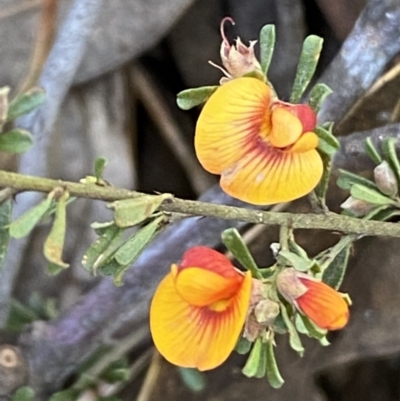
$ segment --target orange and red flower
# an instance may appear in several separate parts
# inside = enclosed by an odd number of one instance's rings
[[[225,256],[207,247],[197,246],[189,250],[185,253],[179,266],[172,264],[171,271],[160,283],[153,298],[150,311],[150,327],[155,345],[161,354],[170,362],[179,366],[195,368],[202,370],[213,369],[225,361],[234,348],[244,324],[249,306],[252,280],[250,272],[243,274],[237,270]]]
[[[254,204],[264,205],[293,200],[305,195],[315,188],[321,178],[323,170],[322,160],[317,150],[318,138],[314,131],[316,124],[315,112],[307,105],[298,105],[288,104],[277,100],[269,85],[258,79],[249,77],[241,77],[225,83],[214,92],[206,103],[197,122],[195,140],[196,153],[200,162],[207,171],[221,175],[220,183],[223,190],[230,195],[241,200]]]
[[[278,290],[287,301],[291,303],[318,326],[324,329],[331,330],[337,330],[342,328],[347,324],[349,317],[349,310],[348,305],[341,294],[326,284],[313,278],[313,277],[298,272],[291,268],[283,270],[278,276],[277,283]]]

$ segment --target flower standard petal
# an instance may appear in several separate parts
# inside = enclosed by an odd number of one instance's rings
[[[254,147],[260,137],[266,137],[270,129],[270,115],[271,89],[259,79],[244,77],[230,81],[223,85],[212,95],[203,108],[196,125],[195,146],[197,157],[205,169],[212,173],[219,174],[243,157]]]
[[[261,146],[249,153],[229,169],[224,170],[221,175],[221,186],[225,192],[234,197],[243,201],[259,205],[264,205],[294,200],[309,193],[318,183],[322,175],[323,167],[321,158],[315,149],[299,153],[289,150],[282,150],[266,146]]]

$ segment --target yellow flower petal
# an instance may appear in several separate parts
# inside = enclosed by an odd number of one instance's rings
[[[209,305],[220,300],[231,298],[237,291],[243,281],[243,277],[238,272],[236,276],[229,278],[224,277],[214,272],[200,268],[192,267],[194,268],[187,268],[178,273],[175,283],[176,290],[185,301],[194,306],[200,306]]]
[[[299,119],[287,110],[281,107],[276,107],[272,112],[271,118],[272,122],[272,127],[268,139],[272,146],[279,148],[283,148],[293,144],[298,140],[301,135],[303,130],[303,126]]]
[[[210,98],[206,103],[197,122],[195,140],[195,146],[197,157],[205,169],[212,173],[219,174],[243,157],[257,144],[260,138],[265,138],[270,132],[270,114],[271,90],[266,84],[255,78],[244,77],[232,80],[221,86]]]
[[[288,152],[295,153],[302,153],[310,151],[314,149],[318,146],[318,141],[319,141],[318,137],[315,133],[311,132],[305,132],[294,145],[288,149]]]
[[[228,357],[236,343],[244,324],[249,304],[252,278],[249,271],[245,276],[242,284],[226,308],[220,312],[207,307],[201,307],[191,306],[182,299],[176,291],[174,281],[174,277],[170,274],[166,276],[159,286],[153,299],[150,311],[150,326],[154,342],[160,353],[170,362],[178,366],[196,368],[203,370],[213,369],[223,363]]]
[[[220,184],[223,190],[230,195],[243,201],[259,205],[265,205],[294,200],[309,193],[318,183],[322,176],[323,166],[321,158],[315,149],[302,153],[296,153],[283,151],[270,147],[261,146],[249,153],[230,168],[222,171]]]

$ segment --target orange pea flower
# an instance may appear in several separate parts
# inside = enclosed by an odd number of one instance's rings
[[[178,366],[196,368],[203,371],[215,368],[225,361],[234,348],[244,324],[249,306],[252,279],[250,272],[243,274],[237,270],[225,256],[207,247],[200,246],[189,249],[185,254],[179,266],[172,264],[171,271],[160,283],[153,298],[150,311],[150,327],[155,345],[161,354],[170,362]]]
[[[318,137],[313,131],[316,125],[316,117],[314,111],[307,105],[295,105],[282,102],[276,99],[270,87],[259,79],[248,77],[241,77],[225,83],[214,92],[206,103],[199,117],[196,128],[195,143],[196,154],[203,167],[209,172],[221,175],[220,184],[224,191],[235,198],[257,205],[265,205],[293,200],[305,195],[315,188],[322,176],[323,170],[322,160],[316,149],[318,145]]]
[[[291,303],[300,311],[314,322],[318,326],[324,329],[331,330],[337,330],[342,328],[347,324],[349,317],[349,310],[348,305],[341,295],[341,294],[326,284],[313,278],[313,277],[298,272],[291,268],[285,270],[278,275],[277,284],[278,290],[287,301]]]

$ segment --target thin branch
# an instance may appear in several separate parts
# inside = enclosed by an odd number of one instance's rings
[[[162,211],[182,214],[190,216],[199,216],[241,221],[247,223],[260,223],[268,225],[288,225],[296,229],[318,229],[335,231],[350,234],[400,237],[400,225],[396,223],[389,223],[377,221],[362,220],[329,212],[322,214],[309,213],[305,214],[298,214],[282,212],[275,212],[260,210],[253,210],[242,207],[229,206],[203,202],[172,198],[164,201],[158,209]],[[135,198],[142,195],[155,196],[113,187],[104,187],[91,184],[83,184],[31,176],[25,176],[15,173],[0,171],[0,187],[9,187],[19,191],[29,191],[50,192],[57,187],[65,188],[73,196],[108,201],[114,201],[124,199]]]

